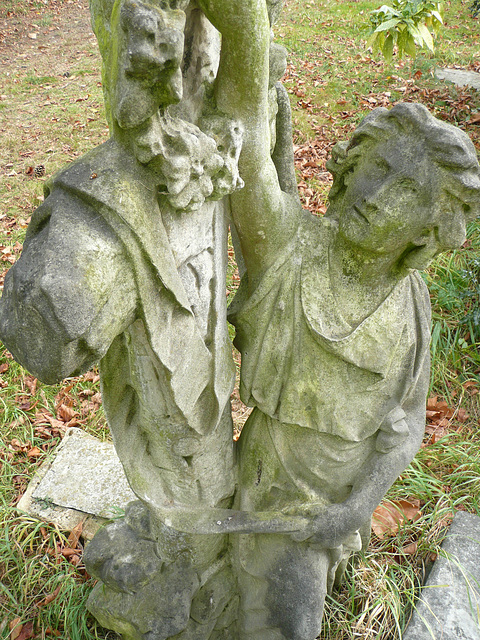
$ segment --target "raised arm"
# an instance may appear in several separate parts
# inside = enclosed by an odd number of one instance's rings
[[[216,83],[216,95],[217,107],[227,115],[240,123],[244,130],[244,140],[239,162],[240,174],[245,183],[245,187],[231,196],[232,215],[240,240],[250,282],[253,286],[268,266],[272,263],[279,251],[290,239],[297,223],[297,209],[281,191],[275,167],[270,156],[270,133],[268,107],[268,90],[270,27],[265,0],[200,0],[200,5],[209,19],[222,34],[222,44],[220,66]]]

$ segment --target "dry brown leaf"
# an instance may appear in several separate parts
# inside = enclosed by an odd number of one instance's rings
[[[42,426],[37,426],[34,430],[36,436],[46,440],[52,439],[54,437],[52,428],[50,428]]]
[[[435,444],[448,433],[448,432],[442,429],[439,429],[439,430],[432,434],[432,436],[430,442],[433,444]]]
[[[383,538],[385,534],[396,533],[398,530],[398,520],[395,516],[395,512],[380,504],[375,510],[372,517],[372,530],[379,539]]]
[[[23,625],[22,629],[20,633],[17,637],[17,640],[28,640],[34,636],[34,628],[33,630],[34,625],[33,621],[31,621]]]
[[[408,555],[412,555],[417,552],[418,546],[418,542],[413,542],[410,544],[406,544],[408,545],[401,550]]]
[[[19,405],[19,409],[23,411],[28,411],[32,409],[37,403],[33,403],[29,400],[25,401],[22,401]]]
[[[6,372],[9,368],[9,364],[7,363],[4,363],[0,364],[0,374],[2,374]]]
[[[33,447],[27,452],[27,456],[30,458],[36,458],[43,455],[45,453],[37,447]]]
[[[19,452],[23,452],[27,451],[30,447],[30,446],[32,446],[27,443],[23,443],[19,440],[17,438],[13,438],[9,443],[10,447],[13,448],[14,451]]]
[[[438,424],[438,427],[445,428],[451,427],[451,421],[446,418],[442,418],[437,424]]]
[[[75,382],[70,382],[66,386],[62,388],[55,398],[55,408],[57,409],[60,405],[65,404],[69,406],[73,406],[73,400],[69,394],[70,390],[74,387]]]
[[[21,617],[17,617],[9,623],[10,635],[10,640],[16,640],[18,637],[22,629],[23,625],[21,623],[20,625]]]
[[[83,528],[84,521],[82,520],[73,528],[69,535],[67,542],[70,547],[74,549],[78,547],[79,542]]]
[[[372,529],[376,536],[381,539],[387,534],[396,534],[402,524],[406,521],[415,521],[421,516],[419,500],[414,499],[410,501],[404,500],[383,502],[375,509],[372,519]]]
[[[24,378],[24,382],[30,393],[33,397],[35,395],[37,387],[37,379],[32,376],[27,376]]]
[[[38,605],[39,607],[48,605],[49,604],[57,597],[60,591],[61,587],[61,585],[59,585],[54,591],[54,592],[46,596]]]
[[[102,398],[101,393],[95,393],[93,397],[92,395],[91,401],[96,404],[98,404],[98,405],[102,403]]]
[[[59,420],[48,414],[45,414],[45,416],[46,420],[50,423],[53,428],[58,430],[60,433],[64,433],[66,429],[66,427],[65,423]]]
[[[463,384],[463,385],[470,395],[475,395],[479,393],[480,392],[476,381],[468,381]]]
[[[90,371],[83,375],[84,380],[90,382],[94,383],[98,382],[100,378],[99,375],[92,371]]]
[[[57,407],[57,417],[64,422],[68,422],[78,415],[73,408],[65,405],[66,404],[62,404]]]

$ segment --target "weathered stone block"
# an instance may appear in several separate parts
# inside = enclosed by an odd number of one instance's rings
[[[412,619],[405,632],[402,640],[480,640],[480,517],[459,510],[456,514],[443,543],[441,551],[432,569],[416,603]]]

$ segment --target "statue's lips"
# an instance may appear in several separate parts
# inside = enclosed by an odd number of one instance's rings
[[[354,211],[357,215],[359,217],[368,224],[370,224],[369,220],[368,219],[358,206],[354,205],[353,208]]]

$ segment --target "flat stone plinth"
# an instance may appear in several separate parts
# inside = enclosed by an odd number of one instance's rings
[[[480,640],[480,517],[464,512],[457,513],[442,546],[442,551],[435,563],[426,584],[423,588],[410,624],[403,636],[403,640]]]
[[[449,81],[460,87],[469,86],[480,91],[480,74],[476,72],[466,70],[443,68],[436,68],[435,74],[437,78]]]
[[[123,469],[112,444],[101,441],[77,428],[70,428],[51,459],[44,463],[33,479],[24,495],[18,504],[18,509],[41,519],[56,523],[61,529],[70,530],[80,522],[84,520],[83,536],[90,538],[107,519],[120,515],[128,502],[137,499],[128,484]]]

